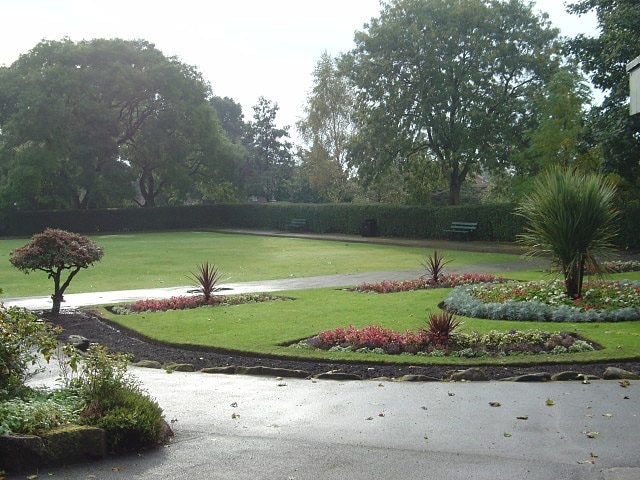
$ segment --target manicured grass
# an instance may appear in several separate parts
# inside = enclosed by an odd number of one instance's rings
[[[100,235],[90,237],[105,249],[103,260],[86,270],[81,271],[72,282],[67,293],[166,287],[188,285],[194,283],[187,277],[206,261],[216,265],[222,274],[222,283],[373,271],[419,269],[424,257],[433,253],[422,248],[288,238],[203,232],[169,232],[165,233],[141,233],[122,235]],[[29,239],[0,239],[0,286],[4,291],[4,298],[52,294],[53,284],[44,273],[36,272],[26,275],[13,267],[8,261],[10,251],[25,244]],[[519,255],[445,251],[440,253],[453,260],[450,265],[457,265],[506,262],[519,259]]]
[[[386,355],[292,349],[284,345],[329,329],[353,325],[359,328],[369,325],[379,325],[399,331],[415,330],[425,326],[428,313],[437,311],[439,303],[450,290],[444,289],[377,295],[329,289],[282,292],[294,300],[285,302],[274,302],[226,307],[203,308],[186,311],[173,311],[121,316],[102,310],[102,314],[126,327],[134,329],[155,340],[178,343],[204,345],[252,353],[305,358],[320,358],[328,360],[367,361],[413,364],[447,364],[456,365],[565,363],[640,359],[640,322],[592,324],[498,321],[464,318],[464,330],[486,332],[493,329],[504,331],[512,329],[524,330],[531,329],[574,332],[602,345],[603,349],[598,351],[557,355],[517,356],[497,358],[468,359]],[[619,278],[640,279],[640,272],[612,276]]]

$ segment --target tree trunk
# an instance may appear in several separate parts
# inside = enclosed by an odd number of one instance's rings
[[[154,190],[155,186],[155,180],[152,173],[148,173],[145,171],[141,176],[139,182],[139,189],[144,202],[142,205],[144,207],[155,207],[155,194]]]
[[[452,170],[449,181],[449,205],[458,205],[460,202],[460,194],[462,182],[457,167],[454,167]]]
[[[63,300],[63,293],[60,288],[60,274],[56,275],[53,275],[54,285],[54,292],[51,296],[52,300],[52,304],[51,313],[56,315],[59,314],[61,308],[61,304]]]
[[[585,264],[584,266],[584,261],[580,256],[580,259],[564,268],[565,274],[565,286],[566,294],[572,299],[577,299],[581,298],[581,294],[583,282]]]

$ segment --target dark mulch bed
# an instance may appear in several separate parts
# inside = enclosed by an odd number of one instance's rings
[[[157,343],[144,338],[132,331],[124,329],[96,315],[88,310],[63,312],[59,315],[43,314],[48,320],[64,329],[60,336],[63,341],[73,334],[82,336],[93,342],[106,346],[110,351],[133,354],[133,362],[144,360],[155,360],[161,363],[190,363],[198,370],[205,367],[236,366],[261,366],[309,371],[312,375],[332,371],[355,374],[364,378],[389,377],[397,377],[408,374],[417,374],[446,379],[461,366],[404,366],[364,363],[340,363],[276,358],[261,356],[254,356],[205,348]],[[601,376],[609,365],[640,373],[640,361],[627,363],[595,364],[551,364],[533,367],[521,366],[483,366],[482,369],[490,379],[506,378],[529,373],[547,372],[552,374],[557,372],[571,370],[586,374]]]

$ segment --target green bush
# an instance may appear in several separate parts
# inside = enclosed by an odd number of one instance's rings
[[[141,388],[139,382],[127,373],[128,355],[117,353],[109,353],[105,347],[93,343],[82,358],[77,354],[72,354],[69,360],[78,373],[77,377],[71,380],[70,384],[79,391],[86,403],[82,416],[82,422],[87,425],[99,427],[106,430],[108,446],[112,451],[127,451],[151,446],[159,441],[163,433],[163,425],[162,410],[156,402],[149,398]]]
[[[134,450],[151,446],[155,444],[161,439],[164,429],[162,417],[162,410],[158,404],[137,388],[122,386],[111,391],[109,402],[104,405],[101,415],[95,417],[86,417],[85,423],[106,430],[108,446],[110,450],[118,452]]]
[[[482,204],[468,204],[456,206],[414,206],[383,204],[299,204],[278,202],[262,204],[224,204],[169,207],[56,211],[13,211],[5,213],[3,235],[27,236],[51,227],[87,234],[110,232],[208,229],[229,228],[265,230],[282,230],[292,218],[307,218],[311,233],[339,233],[359,235],[364,221],[371,219],[376,221],[377,231],[380,236],[436,239],[445,238],[444,230],[454,221],[478,222],[475,240],[511,242],[523,231],[524,219],[514,214],[515,205],[510,203]],[[615,244],[624,248],[640,248],[640,206],[626,205],[621,207],[620,234]]]
[[[24,386],[24,382],[38,370],[32,367],[36,365],[42,356],[47,362],[57,345],[56,336],[57,330],[50,324],[38,318],[32,313],[25,309],[14,307],[6,308],[0,303],[0,351],[0,399],[12,398],[19,395]]]

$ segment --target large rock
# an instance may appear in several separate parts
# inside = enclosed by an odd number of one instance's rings
[[[536,373],[524,374],[519,376],[506,378],[501,380],[507,381],[520,382],[544,382],[551,381],[551,374],[546,372]]]
[[[481,369],[476,367],[477,368],[470,368],[465,370],[457,371],[451,375],[450,380],[455,381],[488,381],[488,378],[485,372]]]
[[[433,377],[425,375],[417,374],[407,374],[397,378],[397,382],[436,382],[440,381],[440,379]]]
[[[68,342],[72,345],[77,349],[81,351],[86,351],[90,345],[90,341],[86,338],[80,335],[73,334],[68,336]]]
[[[333,372],[329,372],[321,373],[314,376],[314,378],[318,379],[339,380],[362,380],[362,377],[356,374],[340,372]]]
[[[45,466],[55,466],[97,459],[106,458],[106,432],[100,428],[81,426],[67,426],[47,432],[41,436],[24,436],[4,435],[0,436],[0,463],[3,469],[12,472],[19,472],[34,471]]]
[[[195,367],[191,364],[181,363],[167,363],[163,365],[163,368],[169,372],[193,372],[195,371]]]
[[[640,375],[620,368],[614,367],[608,367],[603,374],[603,378],[607,380],[618,380],[622,379],[633,380],[640,380]]]

